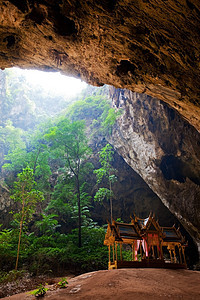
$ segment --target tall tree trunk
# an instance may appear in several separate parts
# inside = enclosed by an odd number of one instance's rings
[[[19,235],[18,246],[17,255],[15,269],[16,271],[18,267],[19,256],[20,248],[21,239],[22,231],[23,224],[24,214],[25,200],[23,195],[22,210],[22,214],[20,222],[20,228]],[[23,192],[24,194],[24,190],[23,188]]]
[[[78,202],[78,243],[79,249],[82,245],[81,234],[81,206],[80,191],[80,185],[78,175],[77,178],[77,186]]]
[[[110,179],[109,181],[110,195],[110,206],[111,220],[111,225],[112,223],[113,215],[112,202],[112,197],[111,192],[112,194],[112,187]]]

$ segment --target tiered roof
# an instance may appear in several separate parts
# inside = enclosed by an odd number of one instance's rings
[[[111,244],[115,241],[121,242],[125,242],[127,243],[132,240],[141,240],[146,234],[151,233],[155,234],[156,232],[162,238],[164,242],[175,242],[183,244],[185,243],[185,240],[178,229],[175,228],[175,226],[171,227],[161,227],[158,222],[155,218],[155,215],[150,214],[147,218],[143,219],[138,217],[134,214],[135,218],[131,217],[131,224],[117,222],[113,220],[111,225],[108,221],[108,227],[104,243],[106,245]]]
[[[112,242],[113,238],[114,238],[115,241],[122,241],[120,242],[131,240],[138,240],[142,239],[140,233],[140,232],[136,226],[134,225],[136,224],[130,224],[117,222],[113,220],[112,224],[109,223],[108,226],[107,232],[105,238],[104,244],[108,244]]]
[[[104,242],[104,245],[108,246],[109,259],[108,268],[111,269],[134,267],[143,267],[172,268],[186,268],[185,249],[186,244],[184,239],[179,230],[174,227],[160,227],[160,226],[154,215],[150,214],[148,218],[142,219],[134,215],[136,217],[131,217],[131,223],[121,223],[113,220],[111,225],[108,221],[108,226]],[[125,260],[123,258],[123,251],[127,251],[127,247],[131,252],[131,259]],[[163,253],[167,248],[170,258],[170,262],[164,257]],[[178,257],[177,252],[176,247],[178,247]],[[127,245],[123,246],[123,244]]]
[[[132,218],[131,216],[131,223],[136,225],[139,229],[140,233],[143,234],[146,232],[159,232],[162,236],[162,231],[160,226],[158,222],[157,220],[156,222],[155,215],[150,214],[147,218],[143,219],[138,217],[134,214],[135,218]]]
[[[180,244],[185,243],[185,239],[180,232],[178,228],[177,230],[174,225],[173,227],[162,227],[162,231],[164,236],[164,239],[163,240],[167,242],[175,242],[180,243],[182,243]]]

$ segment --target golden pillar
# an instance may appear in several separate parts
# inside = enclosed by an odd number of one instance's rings
[[[109,264],[111,260],[111,254],[110,243],[109,245]]]
[[[172,250],[173,252],[174,260],[173,258],[175,264],[177,261],[176,257],[175,246],[174,246]]]
[[[170,254],[170,259],[173,264],[172,250],[171,247],[167,246],[169,247],[167,248]]]
[[[115,261],[115,257],[114,244],[112,245],[113,253],[113,263]]]

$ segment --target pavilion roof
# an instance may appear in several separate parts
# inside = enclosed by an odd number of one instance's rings
[[[143,219],[138,217],[134,214],[135,218],[131,218],[132,220],[132,224],[134,224],[139,227],[140,231],[144,233],[148,231],[155,232],[160,232],[162,235],[162,231],[160,226],[158,222],[159,221],[155,219],[155,215],[152,215],[150,212],[150,215],[146,218]]]
[[[140,239],[140,233],[137,228],[134,224],[121,223],[117,222],[113,222],[115,227],[116,227],[118,234],[121,239]]]
[[[181,233],[180,233],[179,229],[176,229],[174,225],[173,227],[162,227],[162,231],[164,235],[164,239],[163,240],[167,242],[177,242],[181,243],[185,242],[185,240]]]
[[[113,219],[112,224],[108,222],[108,226],[104,242],[105,245],[113,244],[116,241],[126,243],[136,240],[142,240],[146,234],[158,234],[162,239],[164,243],[172,242],[178,243],[185,244],[185,239],[180,232],[179,229],[176,229],[175,226],[171,227],[161,227],[158,222],[155,218],[155,216],[150,214],[148,218],[142,219],[138,217],[134,214],[135,218],[131,218],[131,223],[125,223],[117,222]]]
[[[109,244],[114,241],[118,241],[125,242],[133,240],[138,240],[142,239],[140,233],[134,224],[123,223],[117,222],[113,220],[112,224],[110,223],[108,223],[107,233],[106,234],[104,244]]]

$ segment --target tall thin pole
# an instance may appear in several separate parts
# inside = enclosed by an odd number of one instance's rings
[[[78,243],[79,249],[82,245],[81,234],[81,207],[80,192],[79,179],[77,175],[77,184],[78,200],[78,236],[79,234],[78,239]]]
[[[24,214],[25,201],[24,196],[24,186],[23,189],[23,195],[22,210],[22,214],[20,224],[20,230],[19,235],[18,246],[17,255],[15,269],[16,271],[18,267],[19,255],[20,249],[21,237],[23,224]]]
[[[109,178],[109,183],[110,193],[110,204],[111,218],[111,224],[112,222],[113,216],[112,203],[112,194],[111,196],[112,186],[111,181]],[[109,177],[110,177],[110,171],[109,173]]]

